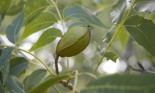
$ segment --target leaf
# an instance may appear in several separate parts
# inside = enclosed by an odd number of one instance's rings
[[[126,44],[128,39],[128,34],[124,26],[123,25],[120,29],[118,25],[116,29],[118,29],[118,27],[120,31],[119,31],[117,35],[117,39],[118,39],[122,47],[125,47]]]
[[[134,5],[134,9],[139,12],[154,12],[155,10],[155,6],[154,8],[155,2],[154,0],[141,0]]]
[[[154,23],[150,20],[147,20],[140,16],[136,15],[134,16],[133,16],[126,20],[125,25],[125,26],[127,30],[130,34],[136,41],[138,43],[145,48],[148,52],[154,56],[155,56],[155,41],[154,43],[155,37],[155,24],[152,24]]]
[[[6,82],[6,87],[9,89],[10,93],[26,93],[24,91],[24,87],[22,83],[15,77],[13,76],[9,76]]]
[[[38,85],[45,76],[47,72],[45,71],[47,70],[41,69],[34,71],[33,73],[26,78],[25,85],[25,90],[26,92],[30,90],[34,87]],[[36,93],[37,93],[37,92],[36,91]]]
[[[105,36],[103,40],[104,42],[109,43],[115,31],[115,26],[112,26],[109,30]]]
[[[80,20],[82,20],[90,23],[101,27],[107,28],[108,27],[104,25],[96,16],[97,15],[95,15],[88,9],[80,5],[75,5],[64,9],[64,13],[63,11],[64,17],[69,18],[67,17],[78,18]]]
[[[36,85],[38,86],[36,86],[31,90],[27,93],[41,93],[46,90],[50,87],[60,82],[60,81],[69,77],[68,75],[58,75],[56,76],[50,76],[42,82],[38,84]]]
[[[13,15],[17,14],[23,9],[24,5],[24,0],[12,0],[12,2],[7,12],[7,15]]]
[[[35,19],[25,26],[25,29],[23,33],[21,38],[22,40],[29,36],[30,35],[38,31],[46,28],[52,25],[57,22],[57,20],[54,14],[50,12],[42,12],[42,13],[35,18]]]
[[[132,75],[126,74],[122,74],[124,75],[112,75],[104,77],[102,77],[89,83],[86,88],[85,88],[79,93],[154,93],[155,90],[154,86],[155,88],[155,75],[149,74]]]
[[[1,0],[0,3],[0,14],[2,19],[4,19],[5,14],[6,14],[8,9],[10,5],[12,0]]]
[[[112,8],[111,16],[112,18],[112,22],[116,24],[119,24],[123,16],[124,12],[126,8],[126,0],[119,0]]]
[[[42,47],[52,42],[57,38],[55,37],[61,37],[62,35],[61,31],[58,29],[54,28],[50,28],[46,30],[39,38],[35,44],[31,47],[30,51],[32,51]]]
[[[2,53],[0,57],[0,71],[2,72],[3,84],[4,84],[9,74],[10,64],[11,53],[13,50],[13,48],[5,48],[2,52]]]
[[[17,75],[21,73],[25,68],[26,70],[27,65],[28,67],[28,62],[25,58],[21,57],[16,57],[12,59],[11,58],[10,65],[10,74],[13,75]]]
[[[13,20],[13,22],[7,27],[6,31],[6,35],[9,41],[13,43],[15,43],[17,35],[17,34],[23,25],[24,15],[23,11],[15,18],[17,19]]]
[[[115,30],[117,30],[119,28],[119,33],[118,31],[117,38],[119,41],[122,47],[124,47],[125,46],[128,39],[128,35],[126,30],[125,27],[121,27],[120,29],[119,26],[112,26],[109,30],[105,36],[103,40],[104,42],[109,43],[111,39],[114,34]]]
[[[46,7],[50,5],[47,1],[48,0],[28,0],[28,2],[26,4],[24,10],[25,8],[25,15],[24,24],[26,25],[27,24],[40,14]]]
[[[118,57],[118,55],[112,52],[107,52],[105,55],[106,58],[111,60],[115,62],[116,62],[116,61]]]

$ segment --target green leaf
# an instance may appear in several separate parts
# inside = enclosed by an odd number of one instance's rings
[[[107,52],[105,55],[106,58],[111,60],[115,62],[116,62],[116,61],[118,57],[118,55],[112,52]]]
[[[28,0],[26,4],[24,10],[25,8],[25,17],[24,21],[25,25],[31,21],[43,11],[46,7],[50,5],[47,1],[48,0]]]
[[[126,20],[125,25],[125,26],[127,30],[130,34],[136,41],[138,43],[145,48],[148,52],[154,56],[155,56],[155,41],[154,43],[155,37],[155,24],[152,24],[154,23],[150,20],[147,20],[140,16],[136,15],[134,16],[133,16]]]
[[[4,84],[9,74],[10,64],[11,53],[13,50],[13,48],[5,48],[2,52],[2,53],[0,57],[0,71],[2,72],[3,84]]]
[[[61,37],[62,35],[61,31],[58,29],[54,28],[50,28],[46,30],[39,38],[35,44],[31,47],[30,51],[32,51],[42,47],[52,42],[57,38],[55,37]]]
[[[154,0],[138,0],[140,1],[136,3],[134,7],[135,10],[139,12],[154,12],[155,10],[155,6],[154,8],[155,2]]]
[[[25,68],[26,70],[27,65],[28,67],[28,62],[25,58],[21,57],[16,57],[12,59],[11,58],[10,65],[10,74],[13,75],[17,75],[21,73]]]
[[[24,87],[22,83],[15,77],[13,76],[9,76],[7,80],[5,86],[6,84],[6,86],[9,90],[10,93],[26,93],[24,91]]]
[[[38,85],[45,76],[47,72],[45,71],[47,70],[41,69],[34,71],[33,73],[26,78],[25,85],[25,90],[26,92],[29,91],[34,87]],[[36,93],[37,93],[37,92],[36,91]]]
[[[111,16],[112,18],[112,22],[118,24],[119,24],[123,17],[124,12],[126,8],[126,1],[124,0],[119,0],[112,8]]]
[[[19,31],[23,25],[24,15],[23,11],[15,18],[17,19],[13,20],[13,22],[7,27],[6,31],[6,35],[9,41],[13,43],[15,43],[17,36],[17,35]]]
[[[38,84],[36,85],[38,86],[36,86],[31,90],[27,93],[43,93],[41,92],[45,91],[50,87],[60,82],[60,81],[69,77],[68,75],[59,75],[55,76],[50,76],[42,82]]]
[[[10,5],[12,0],[1,0],[0,3],[0,14],[2,19],[4,19],[5,14],[6,14],[8,9]]]
[[[149,74],[132,75],[126,74],[122,74],[124,75],[109,75],[111,76],[102,77],[89,83],[86,88],[85,88],[79,93],[154,93],[155,89],[155,75]]]
[[[42,13],[35,18],[35,19],[25,26],[25,29],[22,35],[21,39],[24,39],[30,35],[38,31],[46,28],[52,25],[57,22],[57,20],[54,14],[50,12],[42,12]]]
[[[97,15],[95,15],[88,9],[82,6],[79,5],[75,5],[64,9],[64,17],[69,18],[67,17],[71,18],[69,17],[73,18],[77,18],[83,21],[89,22],[91,24],[97,25],[98,26],[107,28],[108,27],[104,25],[96,16]]]
[[[24,5],[24,0],[12,0],[12,2],[7,12],[7,15],[13,15],[17,14],[23,9]]]
[[[118,25],[116,29],[118,29],[118,27],[120,31],[118,32],[117,37],[122,47],[125,47],[126,44],[128,39],[128,34],[124,26],[123,25],[120,29],[119,27]]]

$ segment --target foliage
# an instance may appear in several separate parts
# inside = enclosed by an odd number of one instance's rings
[[[81,93],[105,93],[103,92],[108,93],[122,93],[120,92],[127,93],[145,93],[147,91],[149,93],[153,93],[155,90],[154,91],[154,86],[155,86],[153,82],[154,82],[155,75],[148,75],[150,74],[144,75],[145,74],[141,75],[131,75],[126,74],[122,75],[112,75],[100,78],[89,83],[87,88],[83,89]],[[129,82],[126,82],[127,81]]]
[[[155,61],[155,11],[154,5],[155,1],[151,0],[130,0],[130,3],[126,0],[58,0],[0,0],[0,93],[60,93],[69,92],[76,93],[81,90],[81,93],[147,93],[155,93],[155,78],[153,65]],[[80,33],[80,27],[84,28],[85,26],[94,28],[90,29],[91,33],[91,37],[90,42],[84,52],[82,52],[74,57],[74,61],[69,58],[55,59],[57,43],[60,38],[66,38],[61,43],[65,45],[65,47],[61,46],[62,49],[67,48],[73,51],[67,50],[68,55],[77,51],[85,44],[87,44],[86,40],[88,40],[85,33],[79,37],[77,33]],[[127,67],[121,74],[107,75],[99,73],[99,69],[104,60],[112,60],[116,64],[118,60],[123,60]],[[141,62],[136,62],[133,67],[129,64],[133,62],[132,57],[139,61],[143,59],[148,59],[151,63],[151,69],[147,69]],[[33,44],[27,49],[23,49],[21,45],[27,44],[27,42]],[[71,28],[76,26],[77,31],[67,32],[70,34],[63,34]],[[53,72],[56,66],[56,72],[61,71],[60,74]],[[75,63],[72,69],[71,67],[71,63]],[[73,48],[73,43],[76,43]],[[83,40],[81,44],[80,40]],[[55,63],[52,61],[55,60]],[[91,78],[95,77],[95,79]]]

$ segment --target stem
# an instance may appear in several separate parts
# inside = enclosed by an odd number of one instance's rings
[[[58,61],[59,56],[57,55],[56,54],[55,62],[55,66],[56,74],[58,75],[59,74]]]
[[[93,73],[95,74],[98,68],[102,62],[103,59],[105,55],[109,50],[111,47],[114,40],[118,33],[120,29],[116,31],[110,41],[109,44],[106,49],[98,63],[98,64]]]
[[[53,5],[55,8],[58,14],[59,18],[60,19],[63,30],[64,33],[64,24],[63,19],[60,12],[56,2],[55,2],[52,0],[50,0]]]
[[[59,10],[56,3],[52,0],[50,0],[56,9],[57,12],[60,19],[61,21],[62,19],[62,18]]]
[[[69,58],[67,56],[67,70],[70,71],[70,67],[69,64],[70,66],[69,62]]]
[[[59,93],[61,93],[61,91],[55,86],[52,87]]]
[[[76,91],[77,84],[78,80],[78,70],[76,70],[75,73],[75,77],[73,89],[72,93],[75,93]]]
[[[122,20],[118,28],[118,30],[117,28],[114,34],[109,43],[109,45],[108,45],[106,50],[101,58],[98,63],[98,64],[93,73],[97,73],[96,72],[98,68],[102,62],[103,59],[105,55],[109,50],[111,47],[113,42],[121,28],[121,26],[122,28],[129,15],[133,7],[136,0],[133,0],[131,4],[131,6],[127,12],[127,14],[125,16]]]
[[[33,54],[25,50],[18,48],[15,49],[20,50],[31,55],[37,59],[37,60],[41,62],[41,64],[43,64],[47,70],[51,75],[53,74],[46,64],[39,58]],[[58,93],[62,93],[61,92],[59,89],[58,90],[56,86],[53,86],[53,87]]]
[[[37,59],[40,63],[44,65],[48,72],[52,75],[53,75],[53,74],[46,64],[39,58],[33,54],[27,51],[16,47],[16,49],[22,51],[31,55]]]
[[[58,14],[59,18],[61,22],[62,28],[63,26],[63,30],[64,32],[64,28],[63,19],[58,8],[57,3],[52,0],[50,0],[53,5],[55,8]],[[58,64],[58,60],[59,56],[57,54],[55,60],[55,67],[57,76],[59,73]]]

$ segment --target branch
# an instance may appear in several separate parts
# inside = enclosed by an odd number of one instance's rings
[[[63,86],[68,88],[68,89],[73,91],[73,84],[71,83],[69,83],[70,79],[68,81],[66,80],[61,80],[60,82]],[[55,66],[56,74],[59,75],[59,74],[58,61],[59,57],[60,56],[56,55],[55,60]],[[74,92],[77,93],[81,93],[78,91]]]
[[[126,13],[126,14],[122,20],[121,21],[119,25],[117,26],[119,26],[117,30],[116,30],[109,43],[104,53],[98,63],[96,68],[95,69],[93,73],[95,74],[98,68],[102,62],[103,59],[105,55],[110,49],[114,40],[116,37],[118,33],[123,26],[126,20],[131,12],[131,10],[132,10],[136,0],[133,0],[129,9]]]
[[[55,66],[56,74],[58,75],[59,74],[58,61],[59,56],[57,55],[56,54],[55,61]]]

